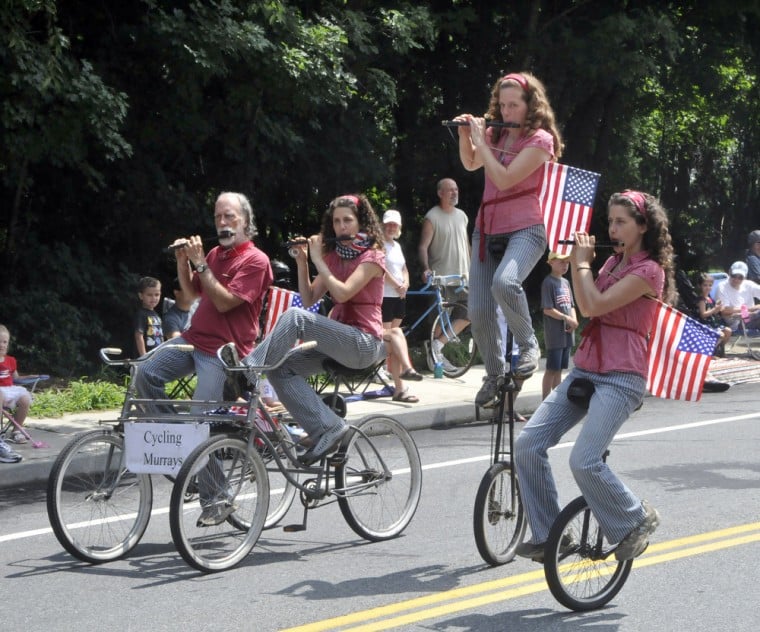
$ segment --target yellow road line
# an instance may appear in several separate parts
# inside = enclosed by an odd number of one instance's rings
[[[332,618],[288,629],[282,632],[321,632],[327,630],[342,630],[346,632],[366,632],[390,629],[503,601],[546,590],[543,569],[450,590]],[[635,567],[644,567],[760,541],[760,521],[672,540],[651,545],[645,554],[635,561]]]

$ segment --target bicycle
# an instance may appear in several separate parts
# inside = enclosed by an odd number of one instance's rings
[[[421,495],[421,463],[414,440],[398,421],[383,415],[369,416],[350,426],[337,451],[314,466],[304,465],[298,461],[299,443],[279,424],[275,424],[264,408],[260,408],[268,423],[254,425],[240,421],[227,425],[223,435],[211,438],[197,446],[184,462],[177,476],[170,503],[170,526],[175,545],[188,564],[203,572],[214,572],[234,566],[250,552],[259,537],[266,508],[265,472],[279,472],[288,483],[297,489],[304,509],[302,522],[284,526],[286,533],[306,530],[308,510],[337,501],[344,519],[353,531],[369,541],[385,540],[400,534],[413,518]],[[218,523],[201,525],[197,518],[199,507],[184,501],[211,459],[216,459],[218,467],[214,468],[213,497],[205,499],[207,508],[212,503],[221,508]],[[228,366],[228,371],[246,373],[254,385],[250,406],[260,406],[256,374],[272,367]]]
[[[101,358],[106,365],[128,367],[129,378],[124,400],[118,419],[106,427],[78,434],[60,453],[52,467],[47,486],[47,512],[54,534],[63,547],[77,559],[94,564],[115,560],[125,556],[140,542],[149,522],[153,500],[153,486],[150,474],[134,473],[127,468],[127,455],[125,443],[125,424],[142,421],[184,423],[203,423],[216,429],[230,421],[227,414],[191,414],[184,411],[200,405],[219,407],[231,406],[237,402],[202,402],[169,398],[162,400],[142,400],[137,398],[134,378],[140,365],[149,358],[170,348],[191,352],[194,348],[189,345],[158,346],[140,359],[114,359],[109,356],[122,354],[120,349],[106,348],[100,350]],[[284,515],[295,497],[296,489],[285,480],[279,502],[273,505],[265,520],[264,528],[274,526]],[[171,412],[160,414],[141,412],[140,407],[146,405],[165,406]],[[257,418],[254,407],[249,412],[245,423],[255,423]],[[188,500],[198,493],[196,488],[188,489]]]
[[[426,284],[417,290],[408,290],[405,296],[428,296],[435,299],[412,324],[401,326],[406,337],[427,319],[428,315],[435,311],[436,316],[428,338],[429,347],[428,360],[430,365],[433,343],[443,331],[447,339],[442,349],[442,355],[448,361],[443,363],[443,374],[451,378],[459,377],[465,374],[473,363],[477,353],[477,347],[471,332],[470,323],[459,333],[454,331],[452,324],[452,314],[467,314],[467,299],[450,301],[444,298],[442,288],[455,286],[455,293],[465,292],[467,285],[467,278],[463,275],[452,275],[438,276],[434,274],[429,276]],[[428,366],[431,371],[434,366]]]
[[[516,419],[514,407],[515,398],[522,385],[522,380],[516,379],[511,368],[512,333],[508,331],[506,345],[506,371],[499,385],[500,398],[494,412],[491,436],[491,465],[483,477],[476,494],[473,517],[473,528],[477,548],[484,561],[493,566],[505,564],[515,557],[517,547],[523,540],[527,526],[527,519],[521,503],[517,475],[511,459],[514,449],[514,427]]]
[[[626,582],[633,564],[633,559],[621,561],[613,557],[618,544],[613,545],[608,542],[584,497],[580,496],[571,501],[561,512],[552,526],[545,546],[544,573],[551,592],[562,605],[574,611],[585,611],[600,608],[616,596]],[[609,453],[608,449],[602,456],[605,463]]]

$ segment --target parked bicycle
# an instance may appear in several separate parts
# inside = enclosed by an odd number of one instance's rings
[[[468,323],[462,331],[456,332],[452,324],[455,318],[467,318],[467,300],[464,292],[467,287],[467,277],[462,275],[453,275],[439,276],[432,274],[424,286],[416,290],[407,290],[406,297],[421,296],[431,297],[433,301],[412,324],[401,326],[407,336],[425,321],[434,311],[436,315],[427,340],[429,369],[433,371],[435,360],[432,355],[435,340],[443,333],[446,339],[441,352],[446,361],[443,365],[444,375],[451,378],[459,377],[467,372],[477,356],[477,348]],[[445,300],[442,289],[446,287],[455,287],[455,294],[462,294],[461,298],[453,301]]]
[[[526,531],[527,521],[521,502],[516,471],[511,459],[514,452],[514,428],[516,420],[514,401],[522,386],[522,381],[515,378],[511,366],[512,334],[508,331],[506,345],[506,371],[499,384],[500,401],[495,408],[491,433],[491,465],[481,480],[475,499],[473,519],[474,536],[479,553],[486,562],[492,565],[504,564],[514,559],[517,546],[522,542]]]

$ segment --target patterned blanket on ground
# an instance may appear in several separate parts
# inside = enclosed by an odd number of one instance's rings
[[[715,379],[732,384],[760,382],[760,361],[739,357],[727,357],[725,358],[716,358],[711,362],[709,372]]]

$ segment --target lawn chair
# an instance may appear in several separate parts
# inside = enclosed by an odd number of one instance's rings
[[[14,410],[4,406],[0,414],[0,435],[4,438],[15,430],[24,435],[34,448],[44,448],[49,447],[46,443],[34,440],[26,428],[17,422],[13,415]],[[37,376],[14,379],[14,385],[27,387],[30,393],[34,393],[38,383],[49,379],[49,375],[39,375]]]
[[[756,329],[747,329],[744,320],[739,319],[739,328],[733,334],[726,346],[726,352],[737,353],[733,351],[737,345],[746,347],[746,355],[755,360],[760,360],[760,351],[753,350],[753,344],[760,347],[760,330]]]

